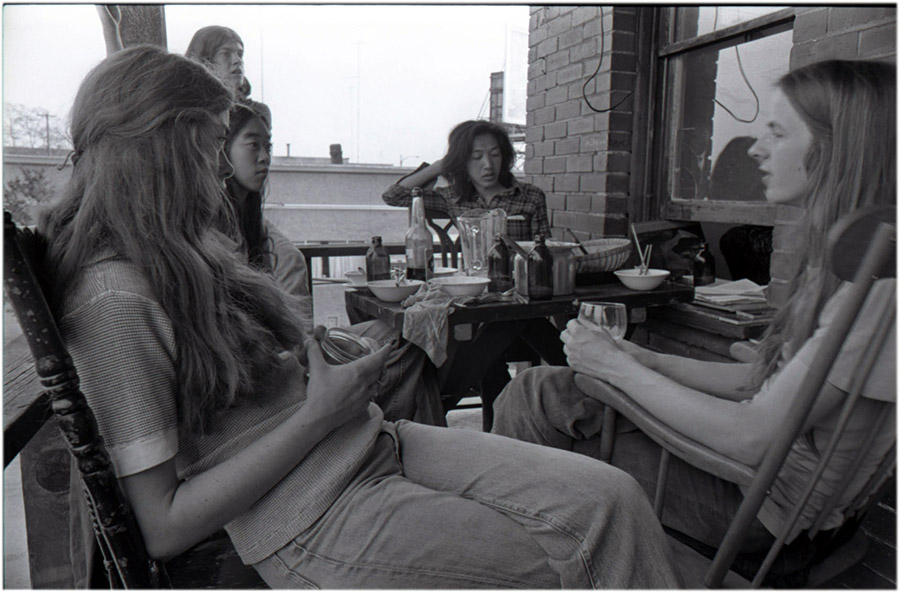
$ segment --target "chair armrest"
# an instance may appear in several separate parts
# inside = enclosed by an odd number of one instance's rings
[[[605,382],[583,374],[575,374],[575,382],[579,389],[589,396],[613,408],[631,421],[643,432],[655,442],[672,454],[692,465],[728,481],[743,485],[749,485],[755,475],[755,469],[721,454],[679,433],[651,414],[622,391]]]

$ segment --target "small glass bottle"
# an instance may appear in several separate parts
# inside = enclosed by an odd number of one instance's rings
[[[694,258],[693,267],[693,272],[694,286],[703,286],[712,284],[716,281],[715,261],[713,256],[709,251],[708,244],[702,242]]]
[[[366,273],[367,281],[382,280],[389,280],[391,276],[390,273],[390,256],[387,250],[383,245],[381,236],[373,236],[371,245],[366,254]]]
[[[551,298],[553,294],[553,256],[546,244],[543,234],[535,234],[535,246],[528,254],[527,268],[528,284],[528,295],[531,300],[545,300]]]
[[[490,282],[488,291],[502,293],[513,287],[512,270],[512,262],[509,249],[500,236],[495,237],[493,245],[488,255],[488,275]]]
[[[407,270],[406,278],[412,280],[419,280],[426,281],[432,279],[434,272],[433,237],[426,225],[424,201],[421,189],[417,187],[412,189],[411,217],[409,229],[406,234],[405,241],[406,260]]]

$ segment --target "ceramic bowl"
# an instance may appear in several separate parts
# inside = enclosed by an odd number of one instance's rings
[[[377,298],[387,302],[399,302],[418,291],[419,287],[425,283],[420,280],[405,280],[398,286],[394,279],[386,280],[369,281],[365,284]]]
[[[486,288],[491,281],[486,277],[454,275],[456,276],[437,277],[432,280],[433,284],[441,286],[444,290],[452,296],[479,296]]]
[[[345,277],[348,279],[350,285],[356,287],[365,287],[367,282],[366,277],[366,273],[362,271],[357,270],[353,271],[349,271],[345,273]]]
[[[452,267],[440,267],[436,266],[434,269],[434,277],[443,277],[452,276],[456,274],[458,270]]]
[[[633,290],[641,290],[639,291],[651,290],[663,283],[670,274],[669,270],[655,269],[648,269],[646,275],[641,275],[639,267],[634,269],[617,270],[613,272],[625,286]]]

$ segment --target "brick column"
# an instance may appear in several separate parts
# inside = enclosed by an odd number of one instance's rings
[[[630,92],[634,89],[636,62],[635,55],[636,7],[562,6],[545,6],[531,8],[530,30],[525,171],[526,179],[546,191],[554,237],[564,238],[563,227],[571,228],[582,239],[626,234],[630,179],[633,116]],[[596,77],[584,88],[585,83],[598,68],[603,33],[603,61]],[[605,112],[595,112],[584,99],[585,91],[591,106]]]

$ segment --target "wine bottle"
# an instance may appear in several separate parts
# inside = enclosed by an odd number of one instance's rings
[[[412,189],[411,218],[410,226],[405,238],[406,264],[407,268],[406,275],[407,279],[427,281],[434,276],[433,237],[426,225],[424,201],[420,187]]]
[[[381,236],[373,236],[371,245],[366,254],[366,271],[367,281],[382,280],[388,280],[391,278],[390,269],[390,256],[387,250],[383,245]]]
[[[513,287],[512,270],[512,262],[509,249],[500,236],[494,238],[494,243],[488,255],[488,274],[490,281],[488,288],[490,292],[504,292]]]
[[[553,256],[546,244],[543,234],[536,234],[534,246],[528,255],[527,267],[528,285],[528,295],[531,300],[543,300],[551,298],[553,294]]]

